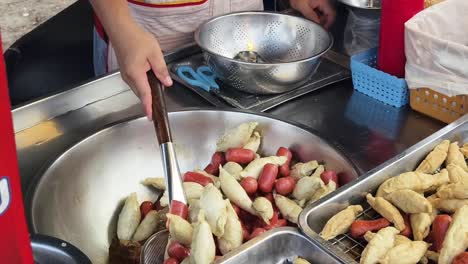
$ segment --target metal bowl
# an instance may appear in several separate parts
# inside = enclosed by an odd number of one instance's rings
[[[116,235],[116,221],[123,201],[131,192],[137,192],[139,201],[153,200],[158,196],[153,190],[143,186],[140,181],[148,177],[163,177],[163,172],[158,145],[156,139],[153,124],[144,117],[130,121],[121,123],[101,131],[78,143],[59,157],[36,178],[32,189],[27,193],[26,206],[30,228],[37,233],[49,235],[68,241],[84,252],[95,264],[106,263],[108,256],[108,250],[111,240]],[[316,159],[325,161],[329,168],[357,177],[357,173],[352,163],[339,152],[335,147],[307,129],[264,115],[233,111],[205,110],[188,110],[169,114],[179,164],[182,172],[205,166],[209,162],[211,155],[215,150],[215,141],[226,129],[248,121],[257,121],[264,137],[261,152],[266,155],[274,155],[279,146],[290,147],[296,157],[302,161]]]
[[[219,77],[224,82],[234,88],[244,92],[256,94],[274,94],[286,92],[295,89],[309,80],[320,64],[320,57],[331,48],[333,41],[332,35],[319,25],[303,18],[284,14],[264,12],[240,12],[216,17],[202,24],[195,33],[195,40],[203,51],[206,62]],[[255,52],[266,62],[258,63],[246,62],[234,59],[239,53],[247,51]]]

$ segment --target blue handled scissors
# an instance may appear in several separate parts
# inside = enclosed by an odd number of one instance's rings
[[[177,75],[182,79],[189,84],[194,86],[199,87],[208,92],[212,89],[219,89],[219,85],[215,82],[216,74],[212,72],[210,68],[206,66],[201,66],[196,69],[196,71],[192,69],[192,67],[186,65],[177,67]]]

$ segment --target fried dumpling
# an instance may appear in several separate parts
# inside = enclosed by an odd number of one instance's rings
[[[220,152],[224,152],[231,148],[240,148],[244,146],[248,142],[251,137],[253,132],[259,123],[255,122],[249,122],[247,123],[243,123],[236,127],[228,130],[222,137],[218,139],[217,144],[217,148],[216,150]]]
[[[450,141],[446,140],[444,140],[434,148],[434,150],[430,152],[417,168],[416,171],[419,172],[430,174],[434,173],[444,162],[446,160],[449,147],[450,143]]]
[[[126,200],[124,205],[119,215],[117,225],[117,237],[121,240],[130,240],[138,227],[141,219],[141,215],[136,193],[132,193]]]
[[[381,197],[376,197],[374,198],[371,194],[367,194],[366,197],[367,201],[372,208],[389,221],[393,223],[397,229],[401,231],[405,229],[405,225],[403,217],[397,208],[394,206],[389,202],[383,198]]]
[[[451,264],[454,258],[459,254],[465,251],[468,247],[468,205],[466,205],[456,211],[453,217],[453,219],[448,229],[444,240],[442,246],[438,260],[438,264]]]
[[[199,201],[200,211],[203,211],[205,216],[206,220],[210,226],[211,230],[216,237],[221,237],[224,233],[224,229],[227,219],[227,215],[225,202],[221,193],[213,184],[208,184],[204,189]]]
[[[346,208],[338,213],[328,220],[323,229],[320,235],[323,239],[328,240],[332,239],[339,235],[347,232],[357,217],[363,210],[362,206],[358,205],[351,205]]]

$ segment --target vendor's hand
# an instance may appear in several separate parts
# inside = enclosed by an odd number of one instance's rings
[[[329,0],[290,0],[291,7],[296,10],[300,12],[304,16],[309,19],[324,26],[327,30],[335,21],[336,13]]]
[[[140,99],[143,105],[145,113],[150,120],[152,120],[152,99],[150,86],[147,77],[147,71],[152,70],[163,85],[167,87],[172,86],[172,81],[168,72],[162,51],[156,38],[136,24],[132,24],[122,29],[120,33],[116,39],[111,40],[114,46],[122,77],[125,82],[130,86],[133,91]]]

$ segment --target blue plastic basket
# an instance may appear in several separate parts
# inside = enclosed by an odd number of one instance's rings
[[[365,94],[382,102],[395,107],[400,107],[409,103],[409,92],[405,79],[399,78],[378,70],[376,69],[377,65],[377,57],[378,51],[376,47],[357,54],[351,57],[351,67],[353,84],[355,89],[356,90]]]

